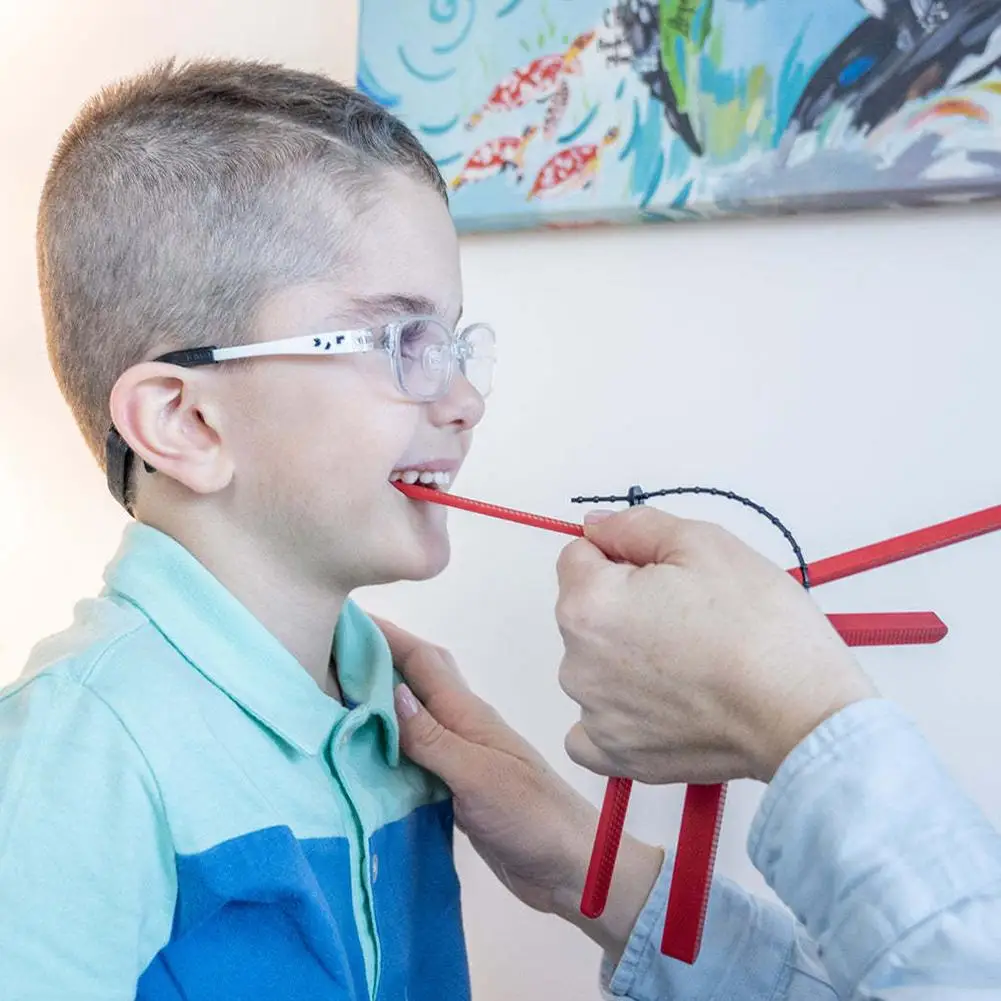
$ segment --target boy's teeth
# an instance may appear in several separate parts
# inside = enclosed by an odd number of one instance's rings
[[[407,484],[414,484],[419,483],[426,486],[435,486],[441,488],[446,488],[450,485],[451,474],[447,472],[437,472],[414,470],[393,471],[390,477],[391,482],[401,481]]]

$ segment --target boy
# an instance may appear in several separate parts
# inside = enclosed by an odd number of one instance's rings
[[[161,66],[94,99],[63,138],[43,192],[38,237],[40,279],[50,358],[64,394],[115,495],[134,515],[99,598],[79,604],[70,630],[37,646],[23,677],[0,696],[0,979],[4,1001],[150,999],[462,999],[470,992],[452,851],[452,813],[443,785],[399,757],[391,659],[383,635],[348,597],[355,587],[437,575],[449,559],[444,512],[406,499],[391,483],[400,477],[447,487],[468,450],[492,370],[492,332],[481,325],[454,332],[462,310],[458,246],[440,174],[407,128],[364,97],[321,77],[258,64],[206,62]]]

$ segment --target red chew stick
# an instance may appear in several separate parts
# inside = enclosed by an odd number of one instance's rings
[[[948,633],[948,627],[934,612],[906,612],[895,613],[828,614],[828,618],[846,644],[851,647],[872,646],[918,645],[939,643]]]
[[[661,946],[662,953],[689,964],[694,963],[699,953],[708,905],[726,790],[725,784],[689,785],[686,792]],[[947,628],[937,615],[927,613],[850,614],[827,616],[848,646],[889,645],[905,645],[937,642],[946,636]]]
[[[718,835],[717,819],[722,817],[723,794],[692,790],[716,790],[715,786],[705,787],[689,786],[679,839],[673,887],[679,887],[674,910],[669,910],[665,929],[671,929],[671,936],[665,935],[665,953],[683,960],[698,939],[681,914],[699,915],[708,899],[707,893],[700,895],[703,887],[707,890],[711,877],[714,854],[709,837]],[[621,778],[611,778],[607,785],[581,904],[581,912],[590,919],[600,916],[606,905],[631,791],[631,781]],[[849,646],[882,646],[938,643],[948,632],[945,623],[933,612],[833,614],[827,617]],[[707,807],[707,803],[718,801],[718,815]],[[699,908],[690,908],[691,899],[698,899]],[[692,841],[688,832],[698,831],[698,838]],[[679,938],[673,936],[674,927],[680,928]],[[701,919],[695,926],[701,935]]]
[[[903,560],[996,531],[1001,530],[1001,505],[999,505],[811,563],[808,567],[811,585],[816,586]],[[799,580],[803,579],[797,567],[788,572]]]
[[[580,908],[583,915],[592,919],[599,917],[606,905],[632,787],[632,780],[613,777],[608,780],[585,883]]]
[[[426,501],[496,518],[573,536],[580,537],[584,534],[581,525],[457,496],[449,493],[418,485],[413,485],[397,482],[393,484],[410,499]]]
[[[689,784],[686,791],[661,945],[661,953],[689,964],[694,963],[699,953],[709,899],[727,786],[723,784],[701,785]]]

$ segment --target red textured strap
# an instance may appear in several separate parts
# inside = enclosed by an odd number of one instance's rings
[[[970,514],[811,563],[808,567],[810,580],[813,587],[907,559],[996,531],[1001,530],[1001,505]],[[803,578],[797,567],[788,572],[798,580]]]
[[[607,784],[602,808],[596,833],[581,903],[581,912],[588,918],[596,918],[601,915],[606,905],[631,793],[632,781],[624,778],[610,778]]]
[[[538,515],[502,506],[463,497],[416,484],[406,484],[397,480],[393,485],[402,493],[411,499],[430,502],[446,506],[571,536],[582,537],[584,533],[583,526],[542,515]]]
[[[661,946],[661,953],[690,964],[694,963],[699,953],[709,898],[726,792],[726,784],[692,785],[687,786]]]
[[[690,964],[695,962],[699,952],[708,905],[725,797],[725,787],[689,785],[686,794],[661,947],[662,953]],[[944,622],[932,612],[834,614],[827,616],[848,646],[927,644],[940,641],[948,632]]]
[[[939,643],[948,633],[948,628],[938,615],[932,612],[831,614],[827,617],[846,644],[853,647],[870,646],[920,645]]]

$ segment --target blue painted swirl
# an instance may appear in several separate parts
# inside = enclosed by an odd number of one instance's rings
[[[618,158],[620,162],[625,160],[636,146],[640,132],[639,107],[638,99],[633,98],[633,111],[632,128],[627,142],[619,153]]]
[[[685,209],[694,184],[694,179],[688,181],[685,185],[672,201],[670,207],[675,210]]]
[[[447,166],[460,160],[463,158],[463,153],[458,152],[451,155],[441,158],[436,159],[435,162],[439,167]]]
[[[654,195],[662,177],[665,159],[663,151],[658,149],[658,157],[645,192],[639,204],[640,208],[645,208]]]
[[[467,38],[472,28],[475,18],[475,0],[468,0],[468,14],[466,22],[460,33],[453,41],[443,44],[434,46],[433,50],[436,54],[443,55],[448,54],[456,50]],[[434,0],[432,0],[432,10],[434,7]],[[454,13],[453,16],[450,20],[454,20]]]
[[[520,4],[523,0],[509,0],[510,1],[498,11],[496,15],[497,18],[501,18],[505,17],[514,11]]]
[[[458,11],[458,0],[431,0],[429,7],[429,15],[431,19],[437,23],[451,23],[457,15]]]
[[[359,58],[356,79],[357,88],[364,94],[385,108],[392,109],[400,103],[400,97],[389,93],[377,82],[363,55],[359,53]]]
[[[569,143],[583,134],[596,116],[599,110],[600,104],[595,104],[581,122],[574,129],[558,138],[558,142],[562,144]]]
[[[438,73],[431,73],[423,71],[414,66],[408,58],[402,45],[398,46],[398,54],[404,66],[411,75],[421,80],[428,82],[439,82],[449,78],[456,72],[455,67],[450,68]]]
[[[442,135],[454,128],[459,121],[460,116],[457,114],[448,121],[437,125],[418,125],[418,128],[423,134],[436,136]]]

